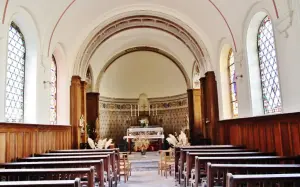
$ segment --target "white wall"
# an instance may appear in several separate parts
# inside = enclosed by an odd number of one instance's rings
[[[117,98],[137,98],[142,93],[146,93],[150,97],[158,97],[171,96],[181,94],[186,92],[187,86],[184,77],[177,66],[171,61],[167,58],[161,55],[151,52],[142,51],[138,52],[134,52],[123,56],[118,59],[108,68],[103,77],[100,84],[100,89],[99,91],[102,96]]]

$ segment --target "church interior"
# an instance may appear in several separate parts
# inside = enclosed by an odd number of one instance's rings
[[[0,186],[55,186],[144,187],[196,187],[289,186],[293,187],[300,186],[300,88],[297,76],[300,67],[300,44],[300,0],[150,0],[146,1],[130,0],[90,1],[76,0],[0,0]]]

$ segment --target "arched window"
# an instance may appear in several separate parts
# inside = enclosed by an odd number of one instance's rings
[[[200,77],[200,70],[199,66],[197,62],[195,62],[193,73],[193,88],[195,89],[199,89],[200,87],[200,79],[199,81]]]
[[[269,16],[266,16],[261,23],[258,30],[257,40],[259,64],[260,71],[261,85],[262,91],[263,109],[265,114],[269,114],[272,113],[281,112],[282,109],[281,104],[281,98],[278,73],[275,46],[275,40],[271,21]]]
[[[24,37],[21,31],[17,25],[13,22],[12,22],[9,29],[8,38],[8,49],[7,60],[6,83],[6,93],[5,114],[5,118],[7,122],[14,122],[18,123],[23,122],[24,116],[24,96],[25,74],[25,64],[26,50]]]
[[[50,124],[57,124],[57,68],[55,58],[53,54],[52,56],[50,72]]]
[[[235,66],[234,55],[232,49],[230,49],[228,56],[228,74],[229,80],[230,98],[232,114],[233,117],[238,117],[238,108],[237,93],[236,76],[236,71]]]

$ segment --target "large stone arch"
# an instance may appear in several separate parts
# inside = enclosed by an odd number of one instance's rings
[[[132,29],[141,28],[148,28],[160,30],[172,35],[185,44],[185,45],[191,52],[194,56],[197,62],[201,65],[201,69],[207,71],[212,69],[212,67],[208,53],[208,52],[203,42],[195,39],[196,37],[191,34],[186,27],[188,26],[179,20],[168,15],[163,16],[160,12],[160,16],[156,16],[153,12],[151,14],[146,12],[143,15],[137,14],[133,10],[132,16],[128,16],[129,13],[123,16],[117,16],[117,19],[114,19],[103,27],[94,29],[93,33],[87,38],[85,43],[81,48],[77,56],[76,61],[74,65],[74,70],[73,74],[81,76],[83,78],[85,77],[84,73],[87,70],[90,59],[98,47],[107,40],[111,37],[123,31]],[[95,30],[100,30],[96,33]]]
[[[99,92],[99,91],[101,80],[103,76],[106,71],[116,60],[125,55],[131,53],[141,51],[147,51],[156,53],[161,55],[167,58],[173,62],[178,68],[181,72],[186,82],[187,89],[189,89],[192,87],[191,82],[188,75],[183,66],[182,63],[169,53],[161,49],[155,48],[157,47],[141,46],[136,46],[138,47],[133,47],[122,51],[118,53],[111,57],[109,61],[105,64],[101,70],[93,87],[95,88],[94,90],[95,92]]]

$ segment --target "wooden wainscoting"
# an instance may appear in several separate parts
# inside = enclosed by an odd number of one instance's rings
[[[47,151],[51,149],[71,149],[71,126],[45,125],[22,124],[4,123],[0,123],[0,163],[9,162],[17,158],[26,157],[34,153],[42,153]]]
[[[260,151],[267,152],[276,151],[278,155],[292,156],[293,155],[300,155],[300,113],[292,113],[288,114],[282,114],[256,117],[227,120],[219,121],[219,143],[223,144],[244,145],[251,149],[259,149]]]

